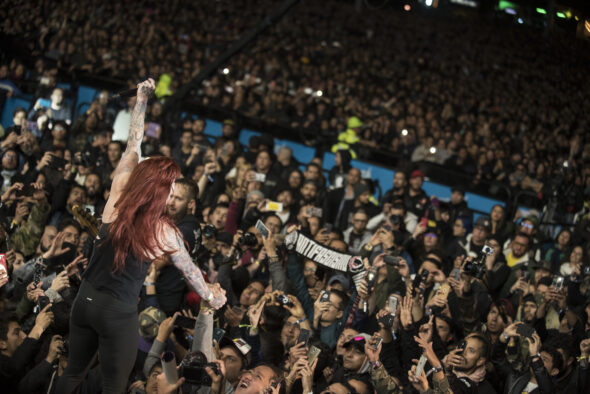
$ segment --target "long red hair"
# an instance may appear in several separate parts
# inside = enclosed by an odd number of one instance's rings
[[[115,249],[113,268],[116,273],[123,270],[127,254],[131,253],[138,259],[143,262],[149,261],[161,251],[168,253],[174,252],[165,250],[157,235],[166,223],[177,231],[176,226],[166,213],[166,202],[170,194],[172,184],[180,174],[180,167],[169,157],[154,157],[143,161],[137,165],[132,172],[122,193],[115,205],[117,215],[115,220],[109,225],[109,236]]]

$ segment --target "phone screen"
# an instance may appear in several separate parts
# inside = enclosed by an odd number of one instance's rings
[[[398,298],[394,296],[390,296],[389,299],[388,304],[388,308],[391,314],[394,315],[395,315],[397,311],[398,299]]]
[[[526,338],[531,338],[534,332],[534,329],[530,326],[526,324],[519,324],[516,331],[518,334]]]
[[[269,230],[268,229],[261,220],[258,220],[256,223],[255,227],[260,233],[263,237],[263,238],[267,238],[269,234]]]
[[[161,127],[158,123],[152,122],[148,122],[147,127],[145,134],[147,136],[153,138],[158,138],[158,131]]]
[[[195,319],[180,315],[176,316],[176,317],[174,322],[175,326],[183,328],[192,329],[195,327],[196,320]]]
[[[4,253],[0,253],[0,271],[4,271],[7,272],[7,269],[6,256]]]
[[[281,212],[283,209],[283,204],[278,202],[270,201],[268,203],[267,201],[266,208],[267,210],[272,211]]]
[[[310,331],[305,329],[301,329],[300,332],[297,342],[297,343],[301,343],[301,342],[305,343],[305,346],[307,346],[311,333]]]
[[[213,334],[213,338],[218,344],[225,334],[225,330],[224,330],[220,328],[215,328]]]
[[[425,355],[423,354],[420,358],[417,365],[414,376],[418,377],[421,376],[422,373],[424,369],[427,359]]]
[[[48,108],[51,106],[51,101],[49,99],[45,99],[41,98],[38,102],[41,107]]]

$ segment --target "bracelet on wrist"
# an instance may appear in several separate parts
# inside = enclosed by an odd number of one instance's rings
[[[293,325],[298,325],[305,321],[306,319],[307,321],[307,317],[304,317],[300,319],[293,323]]]
[[[155,286],[155,282],[149,281],[144,281],[144,286]]]
[[[214,310],[214,308],[202,306],[201,305],[200,310],[201,312],[207,314],[212,314]]]

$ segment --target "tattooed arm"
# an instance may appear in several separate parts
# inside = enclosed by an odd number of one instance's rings
[[[110,192],[110,195],[103,213],[103,222],[111,222],[114,218],[114,206],[126,184],[130,174],[137,165],[141,154],[141,144],[144,132],[144,120],[148,100],[155,88],[155,81],[151,78],[138,85],[137,99],[136,104],[131,115],[130,128],[126,149],[121,158],[113,174],[113,181]]]
[[[181,271],[192,289],[198,293],[203,299],[208,301],[213,308],[218,309],[222,307],[226,302],[226,297],[223,291],[212,292],[208,285],[205,281],[199,268],[193,262],[185,247],[182,235],[173,229],[169,227],[165,231],[165,243],[168,249],[176,250],[170,256],[175,267]]]

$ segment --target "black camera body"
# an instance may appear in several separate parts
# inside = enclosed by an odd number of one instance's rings
[[[400,265],[401,257],[397,256],[389,255],[387,255],[383,257],[383,259],[385,263],[394,267],[399,267]]]
[[[485,275],[486,269],[485,264],[482,264],[478,262],[466,262],[466,263],[464,267],[464,273],[467,275],[480,279]]]
[[[376,283],[377,278],[378,274],[377,270],[373,267],[371,267],[366,276],[367,290],[369,292],[371,292]]]
[[[202,234],[202,236],[208,239],[215,238],[217,234],[217,230],[214,226],[210,224],[206,224],[203,229]]]
[[[91,167],[92,165],[93,160],[93,156],[91,152],[89,151],[83,151],[85,152],[81,152],[80,157],[74,157],[73,163],[77,165],[81,165],[85,167]]]
[[[393,326],[394,320],[394,316],[390,314],[387,314],[378,319],[378,322],[382,323],[386,328],[390,328]]]
[[[214,363],[191,363],[189,366],[181,365],[179,372],[179,377],[184,377],[186,382],[191,385],[204,386],[211,386],[212,382],[211,377],[207,373],[205,369],[206,367],[210,367],[215,374],[219,375],[220,373],[218,366]]]
[[[484,245],[476,260],[470,262],[466,262],[464,268],[464,273],[477,279],[482,279],[486,272],[485,260],[487,256],[494,254],[494,249],[488,245]]]
[[[257,240],[256,236],[252,233],[251,232],[247,232],[240,236],[237,241],[239,245],[249,246],[253,246],[257,245]]]
[[[277,302],[281,305],[292,307],[294,306],[293,304],[287,296],[283,294],[279,294],[281,295],[277,295],[276,298]]]
[[[420,274],[416,274],[413,281],[412,286],[413,284],[413,296],[416,296],[420,291],[421,293],[420,285],[422,282],[426,282],[427,279],[429,274],[430,274],[428,270],[423,270]]]
[[[69,354],[69,341],[66,339],[63,340],[63,345],[58,348],[61,353],[61,355],[66,356],[70,355]]]

